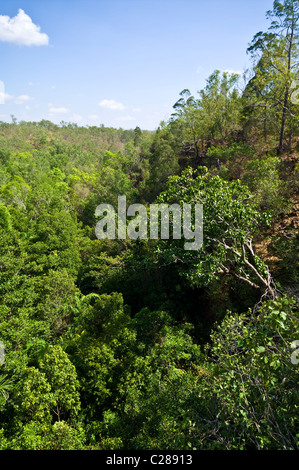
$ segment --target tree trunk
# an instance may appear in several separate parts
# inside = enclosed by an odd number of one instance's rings
[[[287,83],[284,99],[281,126],[279,145],[278,151],[278,155],[281,155],[283,150],[283,143],[285,130],[286,118],[287,113],[289,110],[289,105],[290,85],[288,84]],[[294,35],[295,23],[293,19],[289,41],[288,56],[288,74],[291,70],[292,51]],[[287,32],[287,36],[288,38],[288,34]]]
[[[285,126],[286,118],[288,102],[289,100],[289,87],[287,87],[285,94],[283,109],[281,125],[280,138],[279,142],[278,155],[281,155],[283,150],[283,145]]]

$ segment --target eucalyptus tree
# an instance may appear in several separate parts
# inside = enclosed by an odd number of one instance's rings
[[[184,89],[180,94],[180,99],[175,103],[173,107],[175,111],[172,115],[172,119],[181,119],[184,123],[184,136],[189,146],[191,141],[192,150],[195,151],[196,157],[197,159],[199,156],[199,146],[198,148],[200,129],[200,122],[198,110],[198,104],[195,98],[191,94],[190,89]]]
[[[227,141],[230,137],[235,135],[240,130],[241,106],[240,94],[238,88],[239,74],[226,72],[221,73],[219,70],[215,70],[207,80],[205,88],[199,92],[199,105],[201,116],[201,128],[205,138],[215,140]]]
[[[255,75],[248,85],[245,95],[251,99],[255,96],[256,100],[256,107],[265,110],[271,109],[272,119],[277,119],[278,147],[278,154],[282,153],[284,146],[284,142],[287,125],[289,132],[289,148],[291,148],[294,124],[294,121],[298,123],[297,110],[294,106],[295,100],[292,99],[296,86],[299,70],[299,64],[298,60],[299,50],[299,0],[285,0],[281,1],[275,0],[273,6],[273,10],[267,11],[266,17],[271,20],[271,24],[267,32],[258,32],[254,37],[247,51],[251,54],[255,62],[254,71]]]
[[[180,99],[175,103],[173,107],[175,111],[171,117],[170,126],[174,121],[181,124],[184,148],[190,153],[190,151],[195,152],[197,161],[200,156],[204,156],[209,142],[224,142],[237,134],[240,129],[241,113],[241,98],[238,87],[239,74],[232,73],[216,70],[206,79],[206,85],[203,90],[198,91],[198,98],[195,98],[188,89],[184,89],[180,94]]]

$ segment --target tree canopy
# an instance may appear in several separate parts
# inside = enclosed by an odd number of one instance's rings
[[[257,32],[247,50],[253,60],[252,69],[241,75],[215,70],[196,95],[186,88],[178,94],[171,117],[152,132],[138,128],[128,130],[62,123],[58,126],[47,120],[36,122],[0,122],[0,450],[298,450],[298,379],[299,367],[298,256],[299,106],[296,98],[299,86],[298,40],[299,0],[274,1],[273,10],[267,13],[271,23],[267,32]],[[117,208],[119,195],[124,197],[127,209],[136,203],[148,215],[152,206],[190,209],[188,229],[178,235],[174,210],[169,216],[169,236],[162,236],[160,226],[153,236],[112,238],[96,236],[97,206],[104,204]],[[186,250],[186,243],[196,242],[197,230],[202,230],[202,243]],[[204,209],[200,219],[195,207]]]

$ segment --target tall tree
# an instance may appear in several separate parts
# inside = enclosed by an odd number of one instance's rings
[[[207,80],[206,87],[199,92],[199,104],[201,115],[201,128],[205,138],[216,140],[225,141],[240,130],[240,120],[241,114],[240,101],[240,97],[237,85],[238,85],[239,75],[226,72],[222,73],[216,69]]]
[[[173,107],[176,112],[172,114],[172,118],[177,118],[181,119],[184,123],[184,136],[188,142],[184,142],[188,145],[190,145],[190,140],[192,141],[191,145],[196,155],[197,160],[199,156],[199,150],[198,145],[199,141],[200,127],[197,102],[188,89],[184,89],[180,94],[181,98],[175,103]]]
[[[181,124],[181,134],[184,140],[184,148],[187,153],[195,153],[197,160],[205,150],[208,141],[226,141],[240,130],[241,106],[241,101],[237,86],[239,78],[239,74],[231,74],[227,72],[222,73],[216,69],[207,79],[205,88],[198,92],[199,98],[195,99],[187,88],[180,93],[181,98],[177,101],[173,107],[175,111],[172,115],[171,125],[174,121]],[[202,152],[199,151],[200,143]]]
[[[282,154],[286,130],[287,118],[289,117],[290,122],[289,127],[289,147],[291,146],[292,138],[292,118],[294,118],[291,104],[292,82],[296,77],[298,73],[298,64],[297,60],[299,51],[299,0],[284,0],[283,2],[275,0],[273,5],[273,9],[267,12],[267,18],[272,20],[271,25],[267,32],[260,32],[255,35],[248,51],[252,56],[256,58],[255,77],[251,82],[249,88],[255,89],[259,97],[263,97],[265,101],[263,109],[274,104],[278,111],[279,115],[279,135],[278,154]]]

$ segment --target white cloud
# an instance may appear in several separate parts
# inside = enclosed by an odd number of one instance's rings
[[[75,114],[72,115],[71,120],[77,122],[81,122],[83,119],[84,118],[80,115],[75,113]]]
[[[123,104],[115,101],[116,100],[110,100],[104,99],[106,100],[102,100],[99,104],[99,106],[110,110],[123,110],[125,109]]]
[[[35,45],[37,46],[48,45],[49,41],[48,35],[40,32],[40,27],[34,24],[29,16],[21,9],[19,9],[18,13],[15,17],[11,18],[5,15],[0,15],[0,41],[8,42],[26,46]]]
[[[13,99],[14,98],[13,96],[9,94],[4,92],[5,91],[0,91],[0,104],[5,104],[5,102]]]
[[[142,111],[141,108],[133,108],[132,111],[138,113]]]
[[[29,96],[24,94],[25,95],[18,95],[20,96],[16,97],[15,102],[17,104],[24,104],[26,102],[33,100],[33,98]]]
[[[49,111],[52,114],[66,114],[70,112],[70,110],[64,107],[56,107],[50,106]]]

